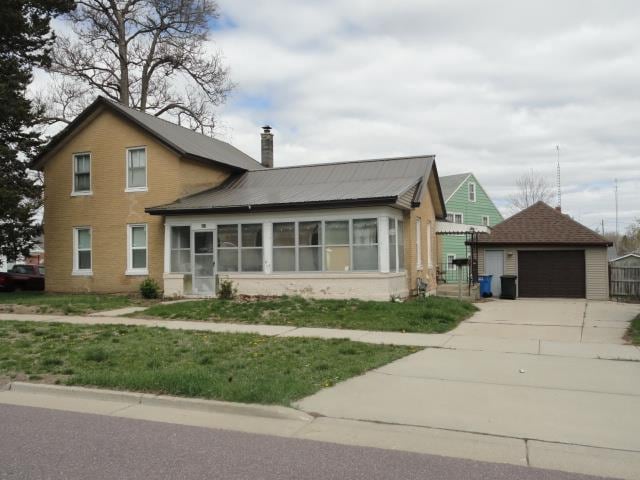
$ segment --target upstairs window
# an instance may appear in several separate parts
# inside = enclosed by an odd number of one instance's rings
[[[490,224],[489,216],[482,216],[482,225],[487,227],[491,225]]]
[[[127,149],[127,178],[126,191],[147,191],[147,167],[146,148],[144,147]]]
[[[73,194],[90,194],[91,192],[90,153],[73,154]]]
[[[446,219],[447,217],[447,221],[454,223],[460,224],[464,223],[463,220],[463,214],[461,213],[448,213]]]
[[[470,202],[476,202],[476,184],[474,183],[469,183],[468,186],[468,198]]]

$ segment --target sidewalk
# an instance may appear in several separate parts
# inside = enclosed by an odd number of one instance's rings
[[[110,416],[114,417],[272,435],[282,437],[438,455],[484,461],[502,463],[632,479],[640,468],[640,458],[637,453],[619,450],[584,447],[554,442],[535,441],[522,438],[490,435],[444,429],[382,423],[313,416],[292,408],[240,404],[76,387],[63,387],[15,382],[0,390],[0,404],[13,405]]]
[[[479,336],[457,329],[445,334],[428,334],[304,327],[249,324],[220,323],[197,321],[165,320],[90,315],[79,316],[21,314],[1,313],[0,321],[25,321],[95,325],[126,325],[167,328],[168,329],[202,331],[226,333],[252,333],[266,336],[301,337],[311,337],[328,339],[343,338],[368,343],[443,348],[447,349],[540,355],[618,360],[640,361],[640,348],[632,345],[624,345],[600,343],[570,343],[530,339],[515,339]]]

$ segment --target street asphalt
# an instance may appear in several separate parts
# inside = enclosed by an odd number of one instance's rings
[[[516,480],[583,480],[601,478],[503,464],[489,463],[389,450],[355,447],[303,440],[145,421],[0,404],[0,479],[92,479],[253,479],[368,479],[489,480],[511,479]]]

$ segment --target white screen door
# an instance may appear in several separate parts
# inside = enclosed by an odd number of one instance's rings
[[[214,243],[214,232],[210,230],[205,231],[194,231],[193,236],[193,283],[193,294],[203,296],[215,296],[215,266]]]

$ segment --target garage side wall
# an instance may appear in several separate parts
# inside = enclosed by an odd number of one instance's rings
[[[586,293],[587,299],[598,300],[609,300],[609,286],[608,263],[607,252],[606,248],[600,247],[585,248],[586,278]]]

